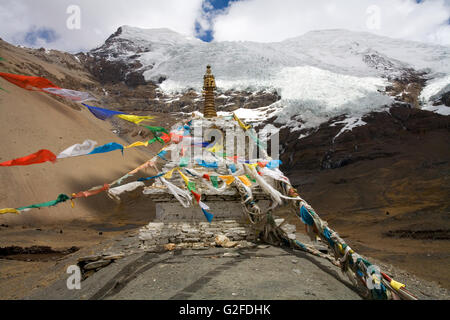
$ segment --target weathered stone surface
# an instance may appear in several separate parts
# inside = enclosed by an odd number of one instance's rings
[[[126,256],[122,253],[118,253],[120,254],[112,254],[104,256],[103,257],[102,259],[105,260],[118,260],[123,258]]]
[[[86,264],[83,268],[85,270],[91,270],[104,267],[110,264],[111,262],[111,260],[100,260]]]
[[[215,241],[216,245],[221,246],[223,246],[231,240],[226,236],[224,235],[218,235],[215,237]]]
[[[176,246],[176,244],[172,243],[168,243],[170,244],[166,244],[164,247],[166,250],[171,251],[175,250]]]
[[[85,263],[89,262],[93,262],[101,259],[102,257],[102,255],[94,255],[90,256],[82,257],[78,258],[78,262],[85,262]]]
[[[225,242],[222,246],[225,248],[232,248],[237,246],[238,244],[238,242],[234,241],[227,241],[229,242]]]
[[[239,253],[231,252],[227,252],[223,254],[223,257],[239,257],[240,255]]]
[[[204,243],[208,244],[215,240],[216,236],[226,237],[227,240],[223,239],[224,243],[228,241],[235,242],[245,240],[253,240],[255,235],[254,231],[248,226],[242,225],[235,220],[229,220],[222,221],[215,221],[211,223],[200,222],[200,223],[175,222],[163,223],[151,223],[140,230],[139,237],[143,246],[164,245],[170,243],[178,244],[183,243]],[[230,247],[237,246],[233,242]],[[214,242],[214,246],[217,245],[223,246]]]

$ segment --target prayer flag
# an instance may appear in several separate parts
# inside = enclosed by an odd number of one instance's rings
[[[93,151],[97,142],[90,140],[86,140],[81,144],[76,144],[66,149],[60,153],[57,157],[59,159],[79,156],[86,155]]]
[[[123,155],[123,151],[124,147],[118,143],[112,142],[96,148],[88,154],[94,154],[105,153],[117,150],[121,150],[121,151]]]
[[[123,112],[115,111],[97,107],[91,106],[83,103],[82,105],[83,105],[89,109],[92,114],[96,117],[101,120],[105,120],[115,115],[119,115],[124,114]]]
[[[22,166],[42,163],[50,161],[52,162],[56,162],[57,157],[51,151],[43,149],[37,152],[24,157],[11,160],[1,163],[0,162],[0,166]]]

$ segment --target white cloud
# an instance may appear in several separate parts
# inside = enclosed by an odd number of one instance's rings
[[[214,20],[214,37],[216,41],[224,41],[243,40],[263,42],[274,42],[301,35],[311,30],[328,29],[345,29],[357,31],[366,31],[386,36],[446,45],[450,45],[450,27],[448,23],[450,15],[450,0],[427,0],[419,4],[414,0],[331,0],[244,0],[232,3],[226,14],[216,16]]]
[[[131,0],[127,1],[119,0],[46,0],[33,1],[23,0],[1,0],[0,5],[0,32],[3,39],[11,43],[26,45],[25,36],[31,29],[45,28],[54,30],[60,37],[55,41],[47,44],[44,39],[37,39],[36,43],[45,47],[75,52],[81,50],[89,50],[103,43],[120,25],[128,25],[145,28],[169,28],[180,33],[194,35],[195,19],[200,13],[202,0]],[[67,28],[66,22],[69,17],[65,10],[71,5],[78,5],[81,9],[81,30],[71,30]]]

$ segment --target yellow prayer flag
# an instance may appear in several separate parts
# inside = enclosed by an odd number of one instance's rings
[[[251,187],[252,184],[251,183],[247,176],[240,176],[238,177],[246,186]]]
[[[230,175],[226,176],[219,176],[219,178],[223,180],[228,185],[232,184],[235,180],[235,177]]]
[[[118,115],[116,116],[124,120],[138,124],[143,121],[148,120],[154,119],[154,117],[150,116],[145,116],[127,115]]]
[[[184,181],[187,186],[189,184],[189,180],[187,176],[186,176],[178,169],[179,174],[180,174]]]
[[[143,142],[139,141],[137,142],[136,142],[125,147],[125,149],[141,146],[143,146],[147,147],[148,145],[148,140],[147,142]]]
[[[401,288],[406,287],[405,285],[392,279],[390,283],[390,286],[396,290],[399,291]]]
[[[173,171],[174,173],[175,168],[166,173],[163,177],[166,179],[172,179]]]
[[[251,125],[246,126],[237,116],[234,112],[233,115],[234,119],[238,122],[242,129],[244,129],[246,131],[252,127]]]
[[[0,214],[5,214],[9,213],[20,214],[20,211],[16,210],[18,209],[12,208],[7,208],[3,209],[0,209]]]
[[[252,169],[255,169],[258,165],[258,163],[254,163],[256,164],[247,164],[248,167]]]
[[[218,144],[214,145],[212,148],[206,149],[209,151],[213,153],[217,153],[219,151],[223,149],[222,145],[219,145]]]

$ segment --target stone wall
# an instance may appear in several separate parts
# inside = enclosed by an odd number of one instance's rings
[[[224,220],[222,221],[213,221],[212,223],[204,222],[192,222],[188,223],[178,222],[151,222],[140,230],[139,238],[144,246],[150,246],[172,244],[193,243],[201,243],[207,245],[215,245],[215,238],[218,236],[226,236],[229,240],[234,242],[241,241],[255,241],[255,234],[249,225],[245,225],[235,220]]]

